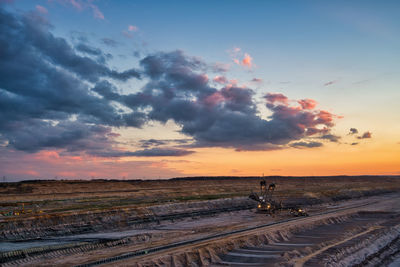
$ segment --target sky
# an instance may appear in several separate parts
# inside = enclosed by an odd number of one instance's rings
[[[247,176],[274,175],[297,176],[338,175],[400,175],[400,3],[396,1],[226,1],[136,1],[86,0],[0,0],[0,177],[8,181],[32,179],[90,179],[95,178],[130,179],[149,179],[194,176]]]

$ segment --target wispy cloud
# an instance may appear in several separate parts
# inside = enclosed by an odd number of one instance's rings
[[[333,81],[329,81],[323,84],[324,86],[328,86],[336,83],[338,81],[335,80],[331,80]]]
[[[250,81],[256,83],[262,83],[263,81],[263,79],[259,78],[254,78]]]
[[[226,63],[219,62],[215,63],[212,67],[212,71],[217,73],[226,72],[230,69],[231,65]]]
[[[99,19],[103,20],[105,19],[104,15],[100,10],[98,6],[93,3],[95,1],[91,0],[57,0],[55,1],[64,5],[68,5],[73,7],[74,8],[78,11],[82,11],[88,9],[89,9],[92,11],[93,15],[93,17]]]
[[[136,26],[132,25],[128,25],[127,30],[122,31],[122,34],[127,38],[133,38],[134,36],[134,32],[136,32],[140,29]]]
[[[44,7],[40,5],[36,5],[36,7],[35,7],[38,12],[42,14],[48,14],[48,10]]]

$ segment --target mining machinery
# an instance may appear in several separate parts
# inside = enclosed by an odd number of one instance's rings
[[[249,195],[249,198],[257,202],[257,213],[265,213],[268,215],[273,215],[283,210],[288,211],[290,215],[295,216],[308,216],[308,215],[305,209],[295,205],[283,205],[281,201],[276,200],[273,198],[273,194],[276,187],[275,183],[270,183],[267,188],[267,181],[263,178],[260,182],[260,194],[253,192]]]

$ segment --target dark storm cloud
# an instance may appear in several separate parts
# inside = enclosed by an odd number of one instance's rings
[[[140,69],[130,69],[122,72],[111,69],[104,62],[93,59],[105,55],[101,50],[82,43],[73,48],[65,39],[56,37],[50,33],[48,24],[41,18],[33,15],[17,16],[0,9],[0,124],[1,141],[16,149],[33,152],[43,149],[60,148],[68,152],[83,151],[90,155],[110,157],[133,156],[183,156],[194,152],[181,149],[171,148],[172,142],[147,144],[144,150],[134,151],[122,151],[117,148],[116,135],[111,131],[111,127],[141,127],[151,120],[165,123],[171,120],[180,127],[180,132],[194,140],[190,144],[175,142],[175,145],[183,147],[226,147],[238,150],[268,150],[285,148],[288,143],[311,137],[333,140],[337,137],[330,133],[335,116],[329,112],[315,108],[316,102],[310,99],[302,100],[303,106],[288,99],[284,94],[270,93],[265,96],[266,106],[272,113],[267,119],[261,118],[254,99],[255,92],[249,88],[226,83],[222,88],[214,88],[205,73],[214,71],[214,66],[208,65],[198,58],[185,55],[182,51],[160,52],[149,55],[140,60]],[[146,83],[133,94],[121,94],[115,85],[115,81],[125,81],[131,78],[140,78]],[[316,146],[316,142],[310,142],[308,146]],[[77,51],[88,56],[81,56]],[[295,107],[288,103],[296,103]],[[157,147],[163,145],[169,147]]]
[[[319,142],[308,142],[300,141],[302,142],[296,142],[289,145],[292,147],[297,147],[295,148],[304,147],[310,148],[319,147],[323,146],[323,144]]]

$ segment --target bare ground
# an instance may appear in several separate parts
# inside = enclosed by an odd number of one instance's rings
[[[277,221],[287,218],[288,214],[281,214],[272,218],[248,209],[245,205],[253,205],[246,197],[251,190],[257,191],[259,178],[221,178],[213,179],[154,181],[96,181],[92,182],[76,181],[45,181],[1,185],[1,209],[4,214],[12,209],[21,211],[22,202],[26,212],[18,215],[0,217],[1,227],[0,235],[7,254],[14,253],[15,257],[2,258],[7,265],[30,266],[72,266],[133,251],[202,237]],[[246,266],[250,264],[264,266],[278,264],[291,266],[305,263],[307,267],[315,259],[329,267],[329,262],[362,264],[350,257],[349,250],[354,255],[376,255],[367,262],[372,262],[378,258],[395,258],[396,251],[391,251],[388,231],[395,231],[396,219],[399,213],[396,203],[400,203],[398,193],[388,193],[400,191],[399,177],[351,177],[293,178],[276,177],[268,180],[277,183],[277,197],[287,203],[301,203],[307,205],[310,214],[351,206],[358,203],[377,202],[363,209],[359,208],[318,218],[314,217],[295,223],[230,237],[165,252],[113,263],[113,266],[140,266],[235,265]],[[301,247],[288,245],[281,254],[258,252],[258,249],[273,250],[274,243],[310,244]],[[201,214],[177,218],[167,217],[178,212],[184,213],[197,212]],[[348,244],[359,239],[362,246],[357,248]],[[321,237],[317,240],[301,238],[295,235]],[[223,207],[243,207],[236,210],[222,211]],[[386,241],[386,254],[379,250]],[[365,256],[355,256],[359,260],[367,260]],[[328,235],[336,230],[337,236]],[[11,247],[16,244],[15,239],[21,247]],[[202,211],[219,211],[207,214]],[[382,241],[378,246],[374,240]],[[375,236],[370,241],[367,236]],[[137,223],[138,217],[143,222]]]

